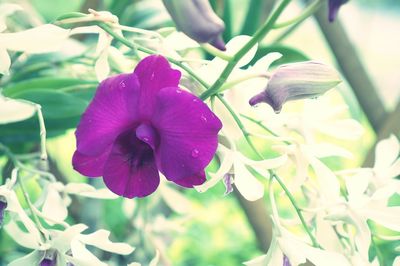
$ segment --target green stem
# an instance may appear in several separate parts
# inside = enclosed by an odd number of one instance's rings
[[[275,178],[289,199],[297,214],[303,226],[311,241],[313,246],[317,248],[321,248],[317,241],[309,229],[299,207],[298,207],[296,202],[293,196],[279,176],[273,171],[272,170],[268,170],[271,176]]]
[[[262,78],[266,79],[270,78],[271,74],[267,72],[265,73],[253,73],[228,82],[225,82],[223,86],[218,90],[218,93],[220,93],[224,91],[229,89],[234,86],[245,81],[256,78]]]
[[[108,25],[104,23],[99,23],[98,26],[104,30],[109,34],[115,39],[123,44],[129,48],[146,53],[147,54],[157,54],[157,51],[152,50],[141,46],[136,45],[132,43],[122,36],[113,31],[111,27]],[[205,81],[193,72],[193,70],[181,61],[175,59],[170,57],[166,57],[168,61],[178,66],[184,70],[192,77],[202,85],[203,87],[207,88],[210,86]]]
[[[207,52],[216,57],[218,57],[226,61],[230,61],[232,60],[232,56],[229,55],[216,48],[211,45],[207,43],[205,44],[201,44],[201,47]]]
[[[27,204],[27,205],[30,210],[34,222],[40,234],[41,240],[44,242],[46,242],[46,238],[43,232],[43,227],[40,222],[34,210],[31,202],[29,198],[29,194],[27,192],[21,179],[17,173],[17,181],[21,189],[24,199]]]
[[[268,132],[269,133],[275,137],[278,137],[279,139],[279,135],[277,134],[259,121],[251,117],[247,116],[243,114],[241,114],[242,117],[252,122]],[[283,142],[288,145],[292,144],[288,141],[285,141],[285,139]]]
[[[303,21],[313,14],[321,5],[322,2],[320,0],[316,0],[308,6],[307,7],[303,12],[303,13],[296,17],[291,19],[284,22],[274,24],[273,29],[277,29],[289,26],[293,24],[296,24],[302,21]]]
[[[251,48],[265,37],[273,27],[279,17],[284,10],[291,1],[292,0],[283,0],[277,8],[265,23],[243,47],[233,56],[231,61],[227,65],[220,76],[210,88],[200,95],[200,99],[204,100],[217,93],[222,85],[223,85],[239,61]]]
[[[50,181],[55,182],[56,179],[54,175],[48,172],[43,171],[31,168],[27,166],[18,160],[14,154],[10,151],[8,147],[7,147],[1,143],[0,144],[0,151],[3,151],[7,157],[11,160],[15,167],[19,168],[20,169],[31,173],[36,174],[40,176],[48,178]]]

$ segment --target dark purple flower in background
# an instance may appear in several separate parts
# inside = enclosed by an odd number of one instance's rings
[[[225,24],[214,12],[208,0],[163,0],[164,5],[174,22],[178,31],[181,31],[194,40],[200,43],[208,43],[221,50],[225,50],[225,44],[221,35],[225,28]]]
[[[328,5],[328,16],[329,22],[333,22],[336,18],[340,7],[347,2],[349,1],[347,0],[329,0]]]
[[[181,76],[180,71],[172,69],[165,57],[153,55],[142,60],[137,66],[134,73],[117,75],[104,80],[99,86],[93,100],[83,115],[76,131],[77,147],[73,157],[73,167],[82,174],[91,177],[102,176],[107,187],[116,194],[129,198],[138,197],[144,197],[154,192],[160,183],[159,170],[169,180],[188,188],[204,183],[206,179],[204,169],[210,162],[216,151],[218,142],[217,135],[222,126],[221,122],[208,107],[196,96],[177,87]]]

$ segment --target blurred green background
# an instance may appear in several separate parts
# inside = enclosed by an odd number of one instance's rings
[[[193,203],[195,216],[184,222],[184,231],[167,236],[167,253],[174,265],[183,266],[240,265],[244,261],[262,254],[257,244],[257,240],[247,219],[236,199],[232,195],[223,196],[225,188],[221,183],[203,195],[191,189],[182,191]],[[400,0],[351,0],[349,4],[342,7],[339,16],[366,69],[377,88],[377,92],[387,111],[395,109],[400,93]],[[26,79],[39,78],[37,86],[47,90],[86,85],[88,89],[85,95],[71,93],[67,96],[59,93],[54,95],[45,91],[37,100],[49,101],[55,97],[60,100],[47,105],[46,123],[49,133],[48,147],[53,166],[63,178],[65,182],[72,181],[87,182],[86,178],[73,171],[70,162],[75,143],[73,132],[80,114],[90,99],[96,87],[94,72],[86,72],[81,76],[72,77],[68,75],[72,70],[62,64],[63,54],[55,57],[37,56],[33,57],[24,65],[16,66],[11,86],[32,86],[31,82],[24,85]],[[19,2],[30,8],[38,16],[34,19],[44,22],[52,22],[60,15],[74,11],[85,12],[88,7],[98,10],[107,10],[118,16],[121,24],[149,29],[154,29],[173,25],[159,1],[105,0],[84,1],[76,0],[32,0]],[[337,63],[314,20],[308,20],[278,45],[269,43],[280,35],[282,31],[273,32],[265,41],[260,50],[264,53],[275,51],[283,53],[283,62],[301,61],[310,58],[327,62],[334,65]],[[125,241],[127,233],[134,235],[130,219],[122,209],[125,200],[83,202],[77,199],[77,206],[72,212],[74,217],[69,218],[72,223],[76,217],[96,228],[104,228],[112,231],[114,240]],[[375,133],[358,103],[349,85],[345,82],[339,88],[344,100],[349,106],[349,116],[361,121],[368,130],[363,138],[357,142],[343,143],[345,147],[357,154],[356,160],[350,161],[327,160],[332,169],[360,166],[375,140]],[[250,3],[259,3],[263,1],[229,0],[224,1],[212,0],[212,4],[227,24],[226,40],[241,33],[252,34],[257,26],[257,22],[249,23],[248,8]],[[0,126],[0,141],[8,144],[15,152],[24,152],[34,149],[38,139],[36,119],[31,120],[6,127]],[[23,254],[25,250],[17,246],[4,232],[0,230],[0,265]],[[144,245],[140,247],[140,239],[127,239],[132,243],[136,243],[137,250],[133,253],[132,260],[149,261],[154,255],[154,251]],[[390,266],[395,254],[396,243],[382,242],[380,250]],[[284,17],[290,18],[301,10],[301,5],[298,3],[291,6]],[[290,216],[292,211],[286,199],[282,197],[278,203],[287,208],[283,212]],[[34,197],[39,197],[40,189],[33,182],[29,187],[29,191]],[[6,159],[0,156],[0,163],[3,169],[2,182],[6,172]],[[68,108],[59,112],[60,116],[50,117],[53,109]],[[179,220],[179,215],[171,213],[169,217],[172,221]],[[146,199],[133,200],[142,206],[146,206]],[[43,66],[42,62],[47,60],[54,62]],[[30,18],[17,23],[29,23]],[[101,186],[101,181],[97,180],[93,184]],[[393,202],[400,202],[395,197]],[[96,40],[87,39],[89,43]],[[375,251],[370,251],[373,257]]]

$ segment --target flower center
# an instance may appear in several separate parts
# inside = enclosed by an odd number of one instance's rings
[[[159,136],[157,132],[150,124],[142,123],[137,126],[133,132],[131,129],[123,133],[118,137],[116,142],[118,153],[122,156],[124,156],[126,160],[130,165],[132,170],[140,168],[150,163],[154,163],[154,157],[153,150],[158,146],[159,142]]]

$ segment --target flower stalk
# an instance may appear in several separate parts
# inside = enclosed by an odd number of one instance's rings
[[[222,85],[223,85],[239,61],[253,46],[264,38],[272,29],[277,20],[288,5],[292,0],[283,0],[277,8],[272,14],[266,22],[254,35],[232,58],[232,59],[229,63],[225,68],[220,76],[212,86],[199,96],[203,100],[209,99],[209,97],[217,93]]]

